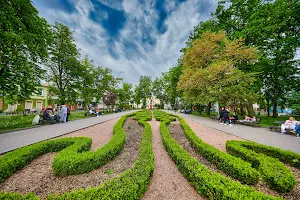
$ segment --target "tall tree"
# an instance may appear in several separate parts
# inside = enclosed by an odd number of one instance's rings
[[[169,84],[167,80],[167,77],[168,73],[162,73],[162,76],[160,77],[155,78],[152,85],[152,93],[156,98],[160,100],[160,107],[163,108],[164,104],[169,102],[169,95],[168,97],[167,89],[169,88]]]
[[[278,100],[284,98],[296,85],[299,80],[299,69],[299,65],[295,59],[295,54],[300,44],[299,23],[300,25],[299,10],[300,5],[298,0],[280,0],[272,1],[254,0],[250,1],[242,0],[228,0],[226,1],[220,1],[214,16],[220,27],[224,29],[231,38],[235,38],[244,37],[246,45],[256,45],[260,51],[261,56],[260,61],[255,67],[251,69],[261,73],[261,78],[265,97],[267,101],[271,100],[273,105],[273,117],[277,116],[277,112]],[[243,70],[248,69],[246,65],[239,65]]]
[[[146,100],[151,94],[152,81],[150,76],[141,76],[139,81],[139,85],[137,86],[135,90],[136,94],[134,95],[136,95],[135,99],[138,100],[142,100],[143,102],[143,107],[146,107]]]
[[[79,61],[79,53],[77,49],[73,39],[72,34],[68,27],[60,23],[56,22],[52,30],[54,39],[50,51],[51,57],[48,66],[48,76],[46,77],[49,82],[53,84],[52,90],[58,95],[60,104],[63,104],[67,102],[69,103],[75,100],[77,95],[76,87],[80,76],[82,75],[82,68]]]
[[[178,83],[183,73],[183,68],[182,64],[181,59],[179,59],[178,64],[169,69],[168,73],[165,76],[165,77],[167,88],[166,90],[172,107],[173,108],[175,107],[176,99],[181,98],[182,96],[182,92],[178,87]]]
[[[123,83],[122,87],[117,90],[117,94],[119,103],[119,107],[122,109],[126,108],[127,109],[131,108],[130,107],[130,101],[132,97],[133,93],[132,86],[132,84],[127,83]]]
[[[48,57],[48,49],[51,38],[51,32],[48,24],[45,19],[39,17],[38,12],[33,6],[30,0],[19,1],[15,0],[11,0],[5,1],[1,0],[0,3],[0,60],[0,96],[3,96],[14,103],[16,99],[28,97],[30,94],[36,90],[36,86],[40,85],[40,81],[43,77],[44,71],[39,65]]]
[[[188,102],[196,104],[206,104],[210,105],[211,102],[217,101],[226,104],[235,105],[238,103],[251,100],[255,95],[251,92],[250,87],[253,82],[252,75],[254,74],[247,74],[238,69],[237,65],[242,62],[249,63],[253,63],[256,59],[255,49],[244,45],[243,40],[238,40],[230,41],[223,32],[216,33],[204,32],[199,39],[196,39],[191,47],[186,52],[183,58],[184,73],[183,73],[178,84],[179,88],[183,90],[184,97]]]

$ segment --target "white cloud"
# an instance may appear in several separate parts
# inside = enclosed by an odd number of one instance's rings
[[[149,75],[153,77],[160,76],[161,72],[166,71],[175,64],[180,55],[180,49],[184,47],[190,33],[197,24],[202,20],[206,20],[216,6],[217,1],[210,2],[209,0],[189,0],[176,6],[174,1],[168,1],[164,4],[165,10],[169,13],[164,22],[166,30],[162,35],[156,28],[159,17],[158,11],[156,10],[154,1],[145,1],[146,3],[142,5],[138,0],[124,0],[122,4],[106,0],[101,0],[102,3],[114,9],[123,10],[126,15],[126,21],[124,27],[119,33],[119,37],[113,40],[114,47],[108,45],[108,41],[112,39],[104,28],[98,23],[93,22],[89,17],[89,11],[94,9],[90,2],[85,0],[79,0],[76,5],[77,12],[70,14],[65,13],[59,10],[39,8],[40,14],[44,17],[51,23],[58,21],[64,23],[69,26],[74,33],[74,37],[77,47],[81,49],[81,55],[87,54],[90,59],[94,60],[95,65],[107,67],[111,68],[115,74],[125,79],[123,80],[137,85],[140,75]],[[119,56],[115,59],[110,53],[112,51]],[[205,9],[208,11],[204,13],[198,12]]]

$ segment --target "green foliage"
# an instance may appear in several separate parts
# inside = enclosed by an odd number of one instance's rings
[[[48,76],[46,77],[47,81],[53,83],[51,89],[59,98],[60,104],[75,102],[78,94],[76,90],[78,81],[79,81],[83,71],[80,62],[78,61],[79,53],[74,42],[72,34],[68,27],[60,23],[56,22],[52,29],[53,39],[50,50],[51,57],[47,65],[48,69]]]
[[[151,112],[145,111],[138,114],[141,118],[138,123],[144,127],[144,130],[142,136],[139,155],[132,168],[127,170],[118,177],[108,181],[98,187],[95,187],[86,189],[82,189],[62,194],[49,194],[47,198],[51,200],[58,199],[129,199],[127,200],[136,199],[140,199],[146,190],[154,170],[154,155],[152,149],[152,140],[151,142],[152,134],[151,127],[147,122],[143,121],[144,117],[150,118]],[[22,148],[6,154],[0,158],[0,182],[9,176],[15,171],[23,167],[33,159],[47,152],[53,152],[62,150],[59,154],[63,153],[66,159],[72,159],[72,156],[66,152],[74,151],[76,147],[75,143],[77,143],[78,151],[84,151],[85,148],[89,149],[92,140],[88,138],[63,138],[63,139],[47,141]],[[17,193],[0,193],[0,199],[40,199],[33,194],[22,195]],[[126,118],[135,114],[129,114],[129,115],[122,117],[117,123],[114,128],[114,137],[117,131],[125,132],[120,126],[122,126]],[[86,166],[79,165],[78,167],[80,171]],[[82,165],[90,166],[89,162]],[[101,161],[101,156],[97,156]]]
[[[251,163],[253,167],[258,169],[261,174],[263,179],[271,189],[273,189],[279,192],[288,192],[292,190],[296,184],[296,181],[290,170],[283,165],[279,160],[286,162],[295,166],[300,167],[300,162],[294,160],[299,160],[300,155],[290,151],[286,151],[282,150],[272,147],[268,147],[264,145],[257,144],[253,142],[241,141],[227,141],[226,146],[227,152],[235,156],[240,157],[245,160]]]
[[[232,177],[239,180],[244,183],[252,185],[256,184],[258,182],[260,175],[256,170],[252,168],[251,164],[224,152],[223,152],[204,142],[197,136],[187,124],[181,116],[177,116],[185,133],[185,135],[197,153],[198,153],[204,157],[209,161],[215,164],[218,168],[226,173]]]
[[[119,104],[119,108],[122,109],[129,109],[130,107],[130,105],[129,104],[131,99],[133,95],[132,84],[127,83],[123,83],[122,88],[118,89],[117,92],[118,100]]]
[[[140,104],[142,102],[140,102],[142,99],[143,108],[145,108],[146,104],[146,100],[151,94],[152,81],[150,76],[141,76],[139,81],[139,85],[135,87],[135,102],[136,104]]]
[[[140,147],[140,152],[138,157],[134,164],[133,168],[127,170],[118,177],[114,179],[107,181],[103,184],[98,187],[86,189],[87,190],[81,189],[60,195],[49,195],[48,199],[52,200],[75,199],[126,199],[131,200],[136,199],[140,199],[144,193],[147,189],[147,187],[150,182],[152,174],[154,170],[154,155],[152,149],[152,133],[151,126],[146,122],[141,120],[146,116],[149,118],[149,112],[144,111],[142,112],[138,112],[138,116],[144,116],[138,121],[140,125],[144,126],[144,133],[143,131]]]
[[[32,121],[34,117],[34,115],[13,115],[11,116],[0,116],[0,132],[2,132],[15,129],[22,128],[31,127],[32,125]]]
[[[288,102],[292,109],[293,109],[292,114],[295,115],[300,116],[300,93],[298,92],[294,92],[291,97],[288,98]]]
[[[268,196],[260,192],[256,192],[253,187],[246,186],[237,181],[234,181],[227,177],[221,176],[220,174],[212,172],[205,167],[194,158],[186,151],[174,140],[170,134],[166,125],[167,121],[161,121],[160,125],[160,129],[163,140],[163,143],[168,152],[168,153],[175,162],[179,170],[191,183],[198,193],[205,197],[212,199],[222,199],[226,200],[231,199],[250,199],[282,199],[279,198]]]
[[[11,0],[9,1],[1,1],[0,12],[1,13],[0,18],[1,23],[0,30],[0,86],[0,96],[4,96],[7,100],[17,95],[18,99],[27,97],[36,90],[36,86],[40,85],[40,81],[43,77],[44,71],[38,64],[43,63],[48,56],[49,43],[51,42],[51,34],[49,26],[45,19],[39,17],[38,12],[33,6],[31,1],[27,0],[22,1],[16,0]]]

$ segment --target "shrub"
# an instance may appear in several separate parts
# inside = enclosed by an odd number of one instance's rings
[[[140,199],[146,190],[149,183],[154,170],[154,155],[152,149],[152,140],[151,142],[152,134],[151,127],[146,121],[140,120],[137,122],[144,127],[144,130],[142,136],[139,155],[132,168],[127,170],[118,177],[108,181],[106,181],[98,187],[76,190],[78,191],[67,192],[63,194],[49,194],[47,198],[51,200],[58,199],[64,200],[67,199],[109,199]],[[30,194],[23,196],[18,193],[0,193],[0,199],[32,199],[34,200],[39,198],[36,195]],[[149,113],[145,114],[144,112],[143,116],[147,116],[149,119]]]
[[[14,115],[12,116],[0,116],[0,132],[1,132],[14,129],[23,128],[29,127],[32,126],[32,121],[34,117],[34,115]]]
[[[133,168],[127,170],[123,173],[117,178],[105,182],[101,186],[94,188],[90,188],[85,190],[81,189],[60,195],[54,194],[50,194],[47,198],[51,200],[78,199],[126,199],[130,200],[135,199],[140,199],[146,190],[149,183],[154,170],[154,155],[152,149],[152,144],[151,140],[152,136],[151,126],[146,122],[142,120],[138,120],[140,125],[144,126],[144,129],[140,146],[140,152],[138,157],[134,164]],[[144,116],[149,115],[149,112],[143,114]]]
[[[234,181],[217,173],[212,172],[202,165],[178,144],[171,136],[166,125],[165,121],[160,122],[160,129],[162,136],[164,145],[168,152],[170,156],[175,162],[179,170],[191,183],[198,192],[200,194],[211,199],[221,199],[219,200],[236,199],[236,200],[243,199],[282,199],[276,197],[268,196],[260,192],[256,192],[252,186],[242,185],[239,181]]]
[[[261,174],[263,179],[271,189],[273,189],[279,192],[288,192],[292,190],[296,185],[296,181],[290,170],[284,166],[285,165],[278,160],[279,157],[283,161],[289,163],[293,162],[291,160],[287,161],[287,158],[299,158],[299,154],[297,154],[287,151],[285,151],[275,148],[257,144],[253,142],[241,141],[226,141],[226,148],[229,153],[233,155],[241,158],[251,163],[253,167],[258,169]],[[288,157],[283,159],[283,155],[287,155]],[[267,155],[272,156],[276,158],[265,156]],[[267,154],[265,155],[261,153]],[[254,152],[257,151],[258,153]]]
[[[244,183],[253,185],[257,183],[260,177],[260,175],[256,170],[252,168],[251,164],[231,155],[221,151],[210,145],[202,141],[193,131],[187,124],[181,116],[177,116],[180,121],[182,127],[187,138],[197,153],[201,154],[204,157],[208,160],[213,163],[221,170]]]

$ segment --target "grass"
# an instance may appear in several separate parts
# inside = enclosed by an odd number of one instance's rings
[[[32,121],[35,116],[35,114],[33,115],[12,115],[0,116],[0,134],[8,131],[12,131],[21,129],[26,128],[31,128],[35,126],[33,124],[32,126]],[[94,115],[89,115],[85,116],[86,111],[75,111],[77,112],[72,111],[69,117],[69,121],[72,121],[85,118],[94,117]],[[106,112],[101,115],[111,114],[113,112]]]
[[[255,117],[260,118],[260,126],[265,127],[274,126],[274,122],[277,121],[284,121],[288,120],[289,116],[279,116],[275,118],[274,118],[271,116],[266,116],[258,115]],[[208,118],[211,118],[212,116],[216,116],[219,114],[216,112],[211,112],[210,115],[207,115],[206,112],[202,112],[202,114],[201,115],[198,111],[194,111],[193,110],[192,115],[200,116]],[[298,121],[300,121],[300,118],[298,117],[295,119]],[[241,120],[243,117],[239,116]]]

